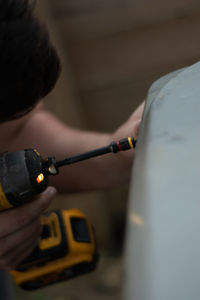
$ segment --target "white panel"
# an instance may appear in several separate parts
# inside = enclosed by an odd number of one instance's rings
[[[132,180],[128,217],[128,228],[125,257],[126,261],[125,288],[125,300],[200,300],[200,286],[199,282],[200,274],[200,183],[200,86],[200,62],[192,66],[159,81],[151,88],[148,99],[138,141]]]

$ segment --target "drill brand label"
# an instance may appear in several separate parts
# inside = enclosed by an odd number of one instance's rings
[[[0,210],[2,210],[7,209],[12,207],[12,206],[7,199],[2,187],[1,183],[0,186]]]

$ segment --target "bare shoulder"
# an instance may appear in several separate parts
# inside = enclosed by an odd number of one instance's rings
[[[43,106],[44,105],[40,104],[31,111],[31,112],[24,116],[18,119],[9,121],[7,122],[0,123],[0,152],[10,150],[12,150],[12,145],[15,144],[15,141],[18,136],[23,129],[29,121],[35,115],[41,110],[42,110]]]

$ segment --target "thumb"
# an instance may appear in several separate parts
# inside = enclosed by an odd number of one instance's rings
[[[134,125],[133,134],[134,138],[137,139],[139,134],[139,130],[141,122],[141,118],[140,120],[137,120]]]
[[[56,189],[52,186],[48,187],[41,195],[41,199],[44,204],[45,207],[48,207],[50,204],[52,200],[56,194]]]

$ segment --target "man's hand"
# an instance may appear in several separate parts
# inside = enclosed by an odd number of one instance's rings
[[[117,141],[121,139],[126,137],[133,136],[136,141],[139,133],[139,129],[143,112],[144,108],[144,101],[132,114],[127,121],[123,124],[112,134],[110,138],[110,142],[113,141]],[[116,182],[123,183],[129,182],[129,181],[131,177],[131,173],[134,157],[135,150],[131,151],[123,151],[118,154],[119,155],[113,156],[113,159],[115,159],[115,163],[113,160],[113,167],[115,166],[117,171],[113,172],[115,174],[119,174],[117,179],[115,179]]]
[[[118,128],[114,133],[112,137],[113,140],[118,140],[125,137],[132,136],[136,139],[137,139],[139,131],[139,128],[143,112],[144,108],[144,101],[132,114],[127,121]]]
[[[55,195],[56,191],[54,187],[50,187],[38,197],[29,203],[17,208],[9,209],[9,210],[0,212],[0,269],[8,270],[13,269],[24,259],[31,253],[38,243],[42,229],[40,222],[40,217],[44,210],[49,206],[52,199]]]

